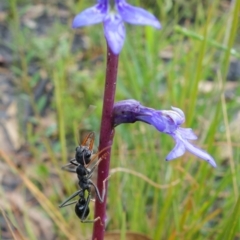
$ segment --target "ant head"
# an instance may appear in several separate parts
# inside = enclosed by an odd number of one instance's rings
[[[87,147],[79,146],[77,147],[76,148],[75,158],[78,163],[82,165],[88,164],[89,163],[91,159],[92,151],[90,151]]]

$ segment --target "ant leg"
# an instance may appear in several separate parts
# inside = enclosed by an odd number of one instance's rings
[[[90,170],[89,170],[87,179],[90,179],[92,177],[92,173],[93,173],[95,169],[99,164],[105,157],[105,155],[109,154],[107,153],[106,153],[100,158],[99,159],[93,166]],[[91,159],[91,161],[87,166],[93,161]],[[108,148],[111,146],[106,147]],[[103,150],[105,150],[104,148]]]
[[[85,219],[88,215],[89,214],[89,210],[88,210],[89,208],[89,204],[91,199],[91,195],[90,191],[92,189],[87,190],[88,194],[86,202],[84,204],[84,208],[82,213],[80,217],[81,221],[81,222],[85,221]],[[79,194],[80,198],[81,199],[79,200],[84,199],[85,202],[84,194],[83,190],[81,194]],[[87,209],[88,211],[88,212],[86,216]]]
[[[90,182],[89,182],[94,188],[98,198],[101,203],[103,203],[106,192],[106,181],[112,176],[110,175],[105,179],[103,181],[103,186],[102,197],[100,194],[99,190],[95,184],[89,179]]]
[[[71,168],[67,167],[70,165],[64,165],[66,166],[62,166],[61,169],[69,172],[76,173],[76,168]]]
[[[69,166],[73,165],[77,167],[78,165],[76,162],[75,158],[73,159],[72,159],[69,161],[71,162],[61,167],[61,169],[66,171],[76,173],[76,168],[70,168]]]
[[[69,201],[78,195],[81,194],[82,190],[82,189],[78,191],[73,194],[62,203],[59,205],[59,208],[61,208],[69,205],[75,203],[75,202],[68,203]]]
[[[105,151],[111,147],[112,146],[108,146],[104,148],[100,151],[95,154],[94,155],[89,163],[85,165],[86,168],[101,154]],[[102,159],[106,156],[104,155],[109,153],[107,153],[106,153],[102,155],[100,159]]]
[[[104,187],[103,192],[101,197],[99,190],[95,184],[90,180],[89,181],[91,182],[89,182],[94,188],[98,198],[101,203],[103,203],[105,194],[106,191],[104,189],[105,189],[105,185]]]
[[[74,158],[70,160],[70,163],[73,165],[78,166],[79,164],[76,160],[76,158]]]
[[[64,205],[65,206],[59,206],[59,208],[65,207],[76,203],[78,202],[78,200],[74,200],[76,201],[73,201]]]
[[[95,223],[96,221],[100,221],[100,223],[103,227],[103,224],[100,217],[98,217],[92,220],[81,220],[82,223]]]
[[[87,169],[88,172],[87,179],[91,180],[89,179],[91,178],[93,173],[95,169],[103,159],[102,156],[93,166],[91,169]]]
[[[92,174],[93,173],[95,169],[103,159],[104,158],[100,158],[93,166],[91,169],[90,168],[88,174],[89,174],[87,178],[89,178],[87,179],[91,178]]]

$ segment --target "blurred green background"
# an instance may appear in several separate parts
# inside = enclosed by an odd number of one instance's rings
[[[187,153],[182,157],[170,162],[165,161],[166,156],[174,146],[174,142],[169,136],[159,133],[151,126],[141,123],[118,126],[116,130],[113,146],[111,165],[112,172],[120,167],[140,173],[157,184],[155,186],[133,174],[118,172],[112,175],[109,182],[107,215],[107,231],[115,230],[140,232],[155,240],[240,239],[240,201],[239,196],[240,114],[239,99],[240,89],[240,30],[238,22],[239,18],[240,0],[233,1],[215,0],[211,1],[129,0],[130,4],[143,7],[156,15],[162,25],[161,32],[150,27],[131,26],[126,24],[127,35],[124,47],[120,55],[116,100],[134,98],[149,107],[168,110],[172,105],[185,111],[186,119],[185,127],[191,127],[198,136],[197,145],[206,150],[215,158],[218,167],[214,169],[205,162]],[[74,205],[58,210],[60,203],[78,189],[77,177],[73,174],[61,171],[61,166],[74,156],[75,148],[81,140],[84,132],[94,131],[96,135],[95,152],[97,151],[106,63],[106,46],[101,24],[75,30],[71,29],[71,21],[78,12],[93,5],[96,1],[22,0],[9,0],[0,2],[0,102],[1,138],[0,157],[1,161],[0,214],[0,239],[91,239],[92,224],[82,224],[74,213]],[[89,219],[93,218],[94,203],[90,203],[91,213]]]

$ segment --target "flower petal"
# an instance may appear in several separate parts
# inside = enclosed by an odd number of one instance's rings
[[[126,32],[125,34],[125,29],[121,16],[116,14],[108,14],[104,21],[104,31],[107,42],[114,54],[119,54],[123,46],[125,38]]]
[[[96,24],[102,22],[107,14],[109,10],[109,5],[107,0],[101,0],[103,1],[99,1],[99,3],[94,6],[83,11],[76,16],[75,17],[73,21],[72,26],[74,28],[76,28],[84,26]]]
[[[217,166],[214,160],[208,153],[201,149],[195,146],[186,140],[184,140],[184,144],[186,148],[186,150],[190,152],[200,158],[203,159],[209,163],[212,167],[216,168]]]
[[[185,137],[181,135],[180,134],[178,130],[176,133],[177,134],[171,134],[171,135],[174,139],[176,143],[175,147],[174,148],[168,155],[166,158],[166,160],[171,160],[178,157],[182,156],[185,152],[186,151],[188,151],[198,157],[208,162],[212,167],[216,168],[217,166],[214,160],[208,153],[201,149],[195,146],[182,137]],[[186,129],[181,129],[184,130]]]
[[[172,151],[167,155],[166,159],[167,161],[172,160],[183,155],[185,153],[186,149],[182,141],[178,139],[175,139],[176,144]]]
[[[179,127],[177,131],[183,138],[190,140],[196,140],[198,138],[192,130],[191,128],[183,128]]]
[[[173,110],[179,114],[181,118],[182,118],[181,123],[185,122],[185,116],[184,112],[180,109],[172,106],[171,109],[172,107],[172,111]]]
[[[116,4],[116,7],[123,20],[124,21],[131,24],[142,25],[149,25],[159,29],[161,28],[161,24],[160,23],[155,16],[150,13],[147,11],[141,8],[135,7],[125,2],[127,1],[123,0],[115,0]]]

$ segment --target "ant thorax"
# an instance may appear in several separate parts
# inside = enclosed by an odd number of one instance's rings
[[[80,164],[76,169],[76,172],[79,177],[80,175],[80,178],[83,178],[84,176],[88,176],[90,171],[90,169],[86,168],[85,167],[85,166]]]

